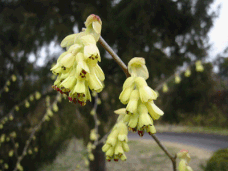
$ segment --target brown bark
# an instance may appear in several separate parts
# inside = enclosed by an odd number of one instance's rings
[[[90,171],[106,171],[106,165],[105,154],[106,153],[102,152],[102,148],[103,144],[102,142],[101,144],[97,145],[96,149],[94,151],[93,149],[94,161],[90,161],[90,166],[89,164]]]

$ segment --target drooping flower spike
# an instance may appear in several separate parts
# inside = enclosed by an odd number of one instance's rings
[[[70,102],[78,103],[82,106],[86,105],[86,101],[91,101],[90,89],[91,90],[98,92],[102,91],[103,87],[103,82],[105,78],[104,74],[102,70],[98,64],[101,60],[99,51],[96,44],[100,36],[102,23],[99,17],[93,14],[91,14],[87,19],[85,23],[86,29],[82,32],[76,34],[72,34],[64,38],[61,43],[61,47],[66,47],[67,51],[61,54],[58,59],[56,65],[51,68],[53,74],[57,75],[57,78],[54,83],[53,88],[63,94],[63,93],[67,95]]]
[[[188,165],[191,159],[190,154],[189,156],[188,150],[183,150],[185,149],[181,150],[178,154],[177,152],[177,158],[181,159],[180,160],[178,167],[179,171],[193,171],[191,167]]]
[[[106,153],[106,159],[107,161],[111,161],[111,159],[114,159],[114,161],[118,161],[120,159],[124,161],[127,159],[124,152],[128,152],[129,151],[129,147],[127,143],[128,141],[128,136],[127,138],[128,131],[127,127],[123,122],[122,120],[119,120],[114,126],[111,132],[107,138],[106,142],[102,148],[102,151]]]
[[[118,117],[122,118],[124,123],[128,126],[129,130],[136,132],[138,129],[138,135],[143,136],[145,130],[150,134],[157,133],[153,124],[153,120],[159,119],[164,113],[154,104],[154,100],[156,100],[158,96],[156,92],[147,85],[146,80],[149,76],[148,71],[146,67],[144,58],[136,57],[131,60],[128,64],[128,70],[131,76],[127,78],[123,85],[123,89],[119,97],[119,98],[122,103],[127,105],[126,107],[115,111],[115,113],[121,115]]]

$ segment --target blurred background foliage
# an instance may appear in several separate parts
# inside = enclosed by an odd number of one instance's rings
[[[42,49],[54,43],[58,49],[62,39],[76,30],[81,30],[84,26],[85,19],[92,13],[100,16],[102,20],[102,35],[126,64],[133,56],[143,56],[146,60],[146,64],[150,73],[148,84],[154,88],[175,72],[179,67],[187,64],[196,59],[205,60],[211,56],[207,52],[210,46],[208,42],[208,33],[213,24],[213,22],[219,11],[208,12],[213,0],[110,0],[73,0],[69,1],[61,0],[0,0],[0,90],[4,87],[5,82],[13,74],[17,75],[17,81],[10,84],[8,92],[2,92],[0,100],[0,118],[4,118],[14,105],[19,103],[35,91],[39,91],[44,94],[39,101],[30,102],[30,108],[20,107],[19,111],[14,113],[14,120],[7,122],[0,131],[0,135],[8,135],[14,130],[17,134],[15,141],[19,143],[18,151],[20,155],[32,128],[37,124],[44,114],[46,109],[45,102],[45,96],[49,95],[53,101],[56,92],[50,91],[52,83],[50,68],[61,53],[54,53],[52,49],[41,54]],[[218,73],[213,72],[213,65],[209,63],[204,64],[205,71],[201,73],[196,72],[194,67],[190,68],[193,74],[187,78],[182,75],[182,82],[176,86],[172,80],[168,85],[171,91],[163,95],[161,91],[157,104],[166,113],[160,122],[173,123],[180,123],[192,125],[214,126],[227,127],[226,123],[228,116],[228,96],[227,83],[228,57],[223,55],[218,55],[215,65],[220,69]],[[32,141],[30,148],[39,148],[38,152],[30,155],[26,155],[21,164],[25,170],[36,170],[41,164],[53,161],[58,151],[62,149],[72,137],[83,138],[86,145],[89,140],[89,132],[94,126],[93,118],[90,114],[93,104],[89,103],[84,107],[72,104],[64,99],[59,105],[59,111],[55,113],[49,122],[45,122],[36,134],[36,138]],[[98,118],[101,122],[99,133],[102,137],[112,126],[117,121],[113,111],[123,106],[118,99],[125,77],[118,65],[109,56],[100,45],[98,45],[102,55],[102,60],[100,64],[106,76],[104,89],[100,95],[102,103],[98,108]],[[13,148],[11,141],[1,143],[0,158],[9,165],[9,171],[15,166],[16,156],[8,157],[9,150]],[[43,60],[43,65],[37,65],[39,60]],[[31,55],[35,57],[31,61]]]

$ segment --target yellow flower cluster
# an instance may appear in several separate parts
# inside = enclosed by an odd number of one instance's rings
[[[179,166],[178,167],[179,171],[193,171],[191,167],[187,165],[189,164],[187,163],[189,163],[191,159],[189,154],[187,150],[181,150],[178,154],[177,152],[177,156],[180,160]]]
[[[106,160],[109,161],[114,158],[114,161],[118,161],[120,159],[124,161],[127,159],[124,153],[129,151],[129,147],[127,143],[128,142],[127,133],[128,135],[128,130],[126,124],[121,121],[120,121],[116,123],[108,137],[106,142],[102,148],[102,151],[106,153]]]
[[[54,83],[53,88],[58,91],[62,94],[67,94],[69,101],[76,103],[77,102],[82,106],[84,106],[88,100],[91,101],[91,97],[90,93],[89,88],[94,91],[98,92],[102,91],[103,87],[103,82],[105,78],[104,74],[102,70],[98,64],[101,60],[99,51],[96,44],[100,36],[102,23],[99,17],[93,14],[87,18],[85,23],[86,29],[79,33],[70,35],[63,39],[61,43],[61,47],[66,47],[67,51],[61,54],[57,61],[57,64],[51,68],[53,74],[57,75],[57,79]]]
[[[123,85],[123,89],[119,97],[119,98],[122,103],[127,105],[126,107],[115,111],[115,113],[120,115],[120,120],[122,119],[128,125],[129,129],[134,132],[138,130],[138,135],[143,136],[145,130],[150,134],[157,133],[153,124],[153,120],[157,120],[164,114],[163,111],[158,108],[154,103],[157,98],[157,93],[147,85],[146,79],[150,76],[145,65],[145,58],[135,57],[128,64],[128,70],[131,76],[131,77],[127,78]]]

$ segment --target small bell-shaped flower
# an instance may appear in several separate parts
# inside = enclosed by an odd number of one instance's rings
[[[175,83],[178,84],[181,82],[181,78],[180,78],[179,74],[175,74]]]
[[[191,71],[188,67],[184,74],[186,76],[184,77],[189,77],[191,75]]]
[[[164,93],[168,92],[169,88],[168,90],[168,87],[166,83],[163,84],[163,89],[162,89]]]
[[[204,68],[200,60],[199,60],[195,62],[196,70],[198,72],[203,72],[204,70]]]
[[[131,76],[134,77],[141,77],[145,79],[145,80],[149,78],[149,73],[147,68],[145,64],[145,59],[141,57],[135,57],[129,61],[128,66],[128,70]]]
[[[142,102],[143,103],[148,102],[150,100],[155,100],[157,99],[157,95],[155,91],[148,86],[145,80],[146,79],[144,79],[141,77],[137,77],[135,80],[136,85],[139,91],[140,99]]]

